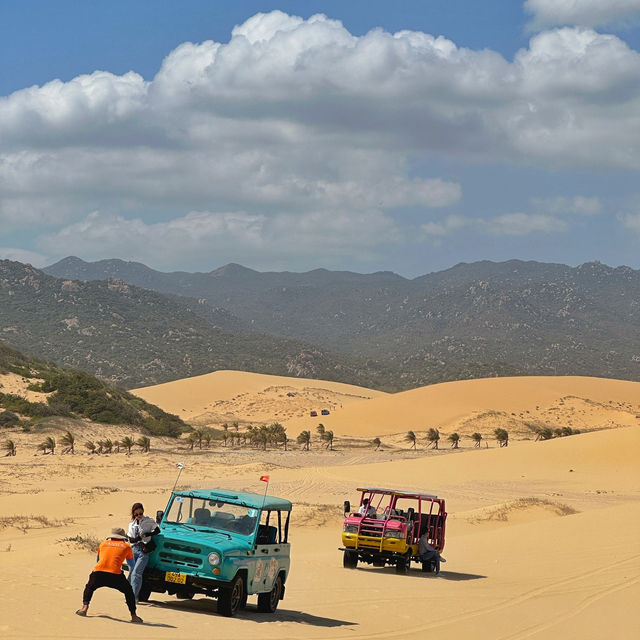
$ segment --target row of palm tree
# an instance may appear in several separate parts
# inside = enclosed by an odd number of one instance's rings
[[[151,444],[150,438],[146,436],[141,436],[135,440],[131,436],[126,436],[119,440],[114,441],[110,439],[100,440],[96,443],[89,440],[83,444],[90,454],[106,454],[114,452],[118,453],[121,449],[130,454],[133,447],[138,446],[144,452],[149,452]],[[61,454],[75,454],[76,442],[75,436],[70,431],[66,431],[60,439],[61,450]],[[54,437],[48,435],[36,448],[44,454],[54,454],[58,445]],[[8,444],[12,442],[8,440],[5,444],[5,450],[7,450]],[[15,455],[15,453],[8,453],[5,455]]]
[[[426,440],[432,448],[436,450],[439,448],[440,434],[439,430],[434,428],[430,428],[425,437]],[[500,447],[508,446],[509,433],[504,429],[498,428],[494,430],[494,435]],[[416,449],[418,441],[418,437],[413,430],[409,430],[404,439],[407,442],[411,443],[411,449]],[[447,437],[448,440],[451,444],[451,448],[458,449],[461,437],[456,431]],[[480,433],[474,432],[470,437],[474,442],[474,448],[480,448],[483,437]],[[380,439],[376,438],[372,443],[376,446],[376,450],[380,447],[381,443]]]
[[[87,441],[83,444],[88,450],[90,454],[102,454],[119,453],[123,449],[129,456],[133,447],[136,446],[140,447],[141,452],[150,452],[151,441],[148,436],[141,436],[135,440],[131,436],[126,436],[119,440],[113,441],[110,439],[100,440],[96,442],[91,441]]]
[[[277,447],[281,445],[287,450],[287,446],[290,441],[286,433],[286,428],[277,421],[269,425],[248,426],[244,431],[240,431],[238,423],[233,423],[234,431],[230,431],[228,424],[223,424],[221,438],[225,447],[230,440],[230,446],[243,444],[266,450],[269,445]],[[209,428],[195,428],[187,435],[186,440],[192,451],[196,446],[200,449],[209,448],[213,439],[217,439],[214,431]]]

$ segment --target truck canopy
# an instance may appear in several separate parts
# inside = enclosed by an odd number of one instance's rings
[[[200,490],[175,491],[173,495],[200,499],[216,501],[216,500],[233,503],[249,507],[265,510],[291,511],[293,505],[290,501],[279,498],[261,494],[242,492],[235,492],[219,489],[198,489]]]

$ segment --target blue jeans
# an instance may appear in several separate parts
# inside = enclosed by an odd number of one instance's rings
[[[136,600],[137,600],[142,583],[142,577],[149,559],[148,554],[143,552],[140,544],[137,544],[132,547],[134,557],[133,560],[133,567],[130,571],[129,576],[129,581],[133,590]]]
[[[430,561],[435,563],[435,572],[437,575],[440,571],[440,556],[437,550],[433,549],[434,550],[429,550],[424,553],[420,555],[422,562],[426,562]]]

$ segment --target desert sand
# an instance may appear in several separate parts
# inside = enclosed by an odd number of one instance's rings
[[[97,591],[86,619],[73,615],[95,558],[82,541],[106,536],[113,526],[125,526],[130,503],[141,499],[149,514],[164,507],[176,477],[176,462],[185,461],[179,487],[218,487],[262,491],[259,475],[270,473],[269,493],[293,500],[292,565],[286,596],[275,615],[258,614],[250,597],[248,609],[232,620],[216,614],[216,602],[199,596],[188,602],[163,594],[153,594],[149,603],[138,607],[148,633],[157,638],[386,638],[409,639],[433,634],[450,639],[638,639],[640,627],[635,610],[640,592],[640,383],[582,378],[523,378],[449,383],[398,394],[386,394],[330,383],[221,372],[136,392],[168,410],[212,426],[232,416],[243,424],[280,420],[293,438],[300,428],[312,429],[321,421],[336,432],[336,451],[326,451],[315,439],[309,452],[220,447],[193,451],[174,441],[154,438],[151,453],[45,456],[34,453],[43,433],[1,432],[18,443],[17,456],[0,459],[0,564],[2,568],[0,634],[4,638],[120,638],[143,630],[130,625],[122,595],[109,589]],[[339,550],[343,499],[357,500],[356,487],[367,484],[419,489],[445,497],[449,514],[444,569],[439,577],[412,568],[407,575],[397,575],[392,568],[344,570]],[[421,431],[436,425],[443,433],[483,431],[487,448],[477,449],[463,437],[460,449],[427,450],[423,440],[413,452],[400,436],[409,429]],[[526,424],[537,421],[580,428],[581,434],[537,442]],[[122,429],[77,423],[71,425],[79,441],[104,433],[116,438]],[[510,446],[499,448],[491,436],[495,426],[506,426],[512,435]],[[366,442],[379,435],[386,444],[377,452]],[[327,407],[331,415],[311,418],[308,411]]]

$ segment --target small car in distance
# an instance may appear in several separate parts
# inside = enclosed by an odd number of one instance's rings
[[[310,417],[317,417],[318,415],[317,411],[313,410],[311,410],[310,413]]]
[[[322,409],[321,411],[321,415],[330,415],[330,411],[327,409]]]
[[[217,598],[218,612],[225,616],[233,616],[246,605],[248,596],[257,595],[257,607],[260,612],[273,613],[284,596],[290,565],[289,523],[292,504],[286,500],[265,495],[216,489],[173,491],[165,511],[158,511],[156,519],[162,532],[154,538],[157,547],[151,552],[139,596],[139,601],[147,601],[152,592],[164,593],[188,600],[198,593]]]
[[[423,571],[433,571],[432,563],[422,563],[418,551],[418,539],[426,532],[429,544],[441,553],[444,548],[446,519],[445,500],[434,495],[420,492],[391,489],[366,487],[356,489],[361,493],[359,507],[354,513],[348,500],[344,504],[345,518],[343,524],[342,538],[343,564],[344,568],[356,568],[359,561],[378,567],[393,565],[398,573],[406,573],[412,561],[421,563]]]

